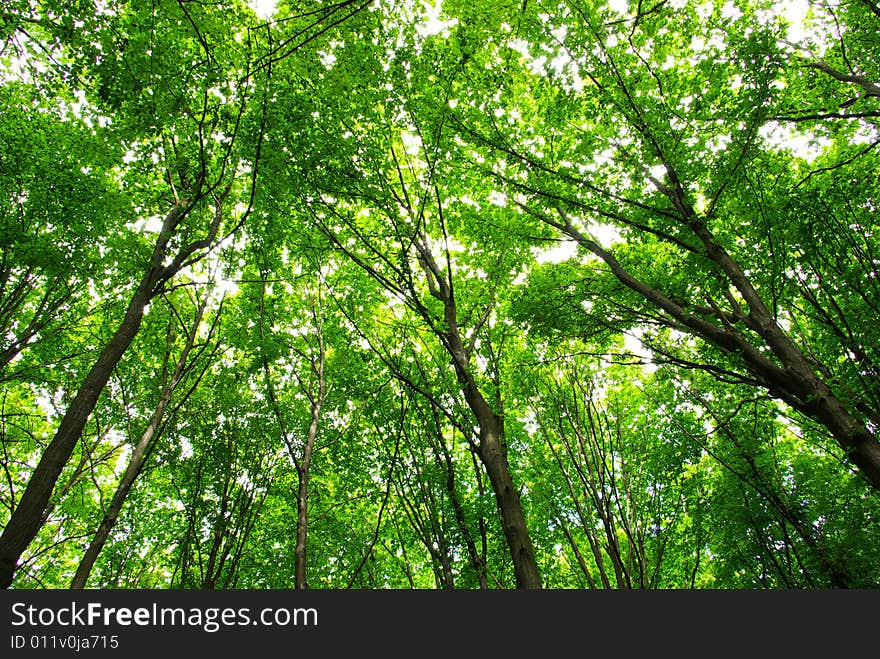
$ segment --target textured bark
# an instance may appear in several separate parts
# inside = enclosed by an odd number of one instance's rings
[[[43,524],[43,513],[49,503],[57,481],[69,459],[97,402],[99,397],[117,364],[139,330],[142,321],[144,309],[152,297],[151,293],[155,282],[152,271],[145,276],[130,302],[123,321],[101,353],[74,397],[59,425],[57,432],[41,457],[18,504],[0,538],[0,587],[6,588],[11,585],[19,558],[36,536]]]
[[[151,445],[158,435],[160,425],[174,393],[184,374],[189,356],[194,346],[198,330],[205,311],[207,297],[199,307],[180,356],[169,380],[164,386],[159,401],[147,426],[134,449],[125,472],[118,485],[107,511],[79,565],[71,584],[71,589],[85,589],[91,571],[111,532],[116,523],[125,501],[142,467],[144,459]]]
[[[514,484],[510,468],[503,445],[503,420],[492,408],[479,389],[470,368],[470,355],[461,338],[454,295],[451,285],[435,262],[427,246],[427,240],[423,238],[419,248],[420,262],[427,277],[431,293],[443,303],[446,328],[444,334],[445,347],[450,356],[466,401],[476,420],[479,428],[479,442],[477,454],[484,467],[492,485],[501,519],[502,529],[510,551],[516,577],[517,589],[541,589],[541,579],[522,504],[518,491]]]
[[[166,217],[153,251],[150,267],[143,276],[129,303],[121,323],[94,363],[66,411],[53,438],[41,457],[18,504],[0,538],[0,588],[7,588],[11,585],[19,559],[38,533],[44,522],[44,512],[48,506],[57,481],[69,459],[102,392],[116,366],[140,329],[145,308],[158,291],[161,284],[177,272],[173,267],[163,265],[169,239],[174,229],[189,209],[187,202],[182,202],[174,207]],[[182,267],[182,260],[175,268]]]
[[[495,426],[483,430],[485,424],[481,423],[481,441],[478,454],[486,470],[494,491],[501,518],[502,528],[512,557],[518,589],[541,589],[541,579],[519,494],[513,482],[509,464],[502,448],[501,439],[496,422],[490,422],[487,426]]]

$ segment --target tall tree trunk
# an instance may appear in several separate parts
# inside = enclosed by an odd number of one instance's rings
[[[151,269],[142,279],[129,304],[121,324],[104,348],[83,382],[61,421],[55,435],[41,457],[20,500],[0,538],[0,587],[7,588],[11,585],[19,558],[36,536],[43,524],[43,513],[50,501],[53,490],[79,439],[100,395],[119,361],[139,330],[143,317],[144,309],[152,297],[152,292],[157,280],[155,269]]]
[[[213,527],[211,547],[206,565],[202,573],[202,580],[200,588],[204,590],[213,590],[222,572],[222,568],[227,550],[226,542],[228,531],[232,517],[231,509],[236,507],[233,496],[235,490],[234,473],[236,457],[235,438],[233,433],[229,431],[227,442],[227,460],[223,483],[223,491],[219,510]]]
[[[183,377],[189,355],[193,348],[207,302],[207,295],[198,308],[184,347],[168,382],[164,385],[160,399],[148,424],[132,454],[125,472],[117,487],[108,509],[78,567],[71,584],[71,589],[85,589],[91,571],[117,520],[126,499],[139,473],[148,450],[158,435],[160,425],[175,390]],[[169,336],[169,353],[171,348]]]
[[[129,492],[140,471],[146,453],[158,431],[161,420],[170,398],[170,392],[164,393],[147,427],[141,437],[133,452],[125,472],[117,487],[108,509],[91,542],[81,560],[71,583],[71,589],[84,589],[86,585],[92,569],[110,534],[117,521],[119,515]]]
[[[493,413],[492,417],[478,421],[480,428],[480,443],[478,454],[486,470],[494,491],[501,518],[502,528],[512,557],[518,589],[541,589],[541,578],[518,490],[514,484],[507,458],[502,446],[502,436],[500,420]]]
[[[295,584],[297,589],[308,589],[307,570],[307,545],[309,521],[308,516],[309,483],[310,467],[319,426],[321,412],[327,393],[327,387],[325,379],[325,367],[326,351],[323,330],[323,317],[320,302],[320,287],[315,294],[316,298],[313,302],[312,313],[317,344],[316,351],[309,359],[314,381],[310,383],[307,393],[311,406],[311,417],[306,439],[297,469],[298,481],[297,508],[297,541],[295,549]]]
[[[68,461],[103,390],[117,364],[139,331],[146,306],[158,292],[162,283],[172,277],[182,266],[185,259],[198,249],[205,246],[203,241],[192,243],[181,250],[170,265],[164,265],[170,239],[176,227],[191,208],[188,199],[176,204],[166,216],[153,249],[150,266],[141,279],[130,301],[120,326],[105,346],[80,387],[62,419],[54,437],[45,450],[30,479],[23,495],[0,538],[0,588],[8,588],[11,584],[21,555],[37,535],[44,522],[43,514],[49,502],[58,479]],[[210,243],[220,216],[220,203],[208,241]]]
[[[289,435],[274,388],[270,366],[265,351],[261,351],[261,361],[266,381],[267,394],[289,455],[297,473],[297,488],[296,505],[297,515],[294,560],[294,571],[295,589],[308,589],[307,568],[308,508],[310,467],[320,423],[320,415],[327,393],[325,374],[326,351],[323,330],[323,320],[319,288],[311,305],[311,311],[317,345],[314,354],[300,353],[309,363],[313,379],[306,384],[300,380],[300,385],[310,402],[310,421],[305,441],[299,451]],[[266,272],[262,274],[260,305],[260,314],[258,326],[261,341],[265,341],[266,309],[265,305],[266,291]]]
[[[526,589],[541,589],[540,573],[518,490],[515,486],[503,444],[504,438],[503,419],[494,411],[479,389],[470,366],[470,352],[463,343],[459,327],[455,299],[451,282],[437,265],[428,247],[428,240],[423,236],[421,242],[415,244],[419,251],[419,260],[427,277],[431,294],[443,303],[445,328],[444,346],[451,357],[465,399],[479,425],[479,444],[476,452],[486,471],[495,494],[504,533],[514,566],[517,588]]]
[[[396,282],[390,279],[359,256],[341,239],[336,228],[327,225],[317,214],[313,213],[323,232],[351,259],[390,291],[396,291],[409,299],[440,340],[451,360],[460,388],[479,427],[479,443],[472,452],[483,466],[492,486],[515,571],[517,588],[541,589],[541,579],[520,496],[514,484],[503,443],[503,419],[492,408],[480,391],[470,361],[472,345],[465,349],[457,315],[451,265],[448,261],[444,270],[439,267],[432,254],[427,234],[423,228],[407,239],[405,250],[415,250],[414,256],[424,274],[429,293],[443,304],[443,317],[439,318],[422,303],[423,291],[416,287],[411,264],[407,260],[399,267],[384,259],[394,269]],[[410,202],[411,197],[406,188],[406,177],[392,148],[402,189],[402,197],[392,192],[399,202],[408,208],[412,217],[423,218],[424,208],[415,209]],[[442,227],[443,206],[439,189],[435,187],[439,219]],[[380,250],[358,231],[359,238],[377,255]],[[329,206],[330,213],[348,223],[346,219]],[[475,329],[475,333],[487,318],[490,308]],[[393,225],[400,221],[397,216],[388,215]],[[409,226],[401,234],[410,235]]]

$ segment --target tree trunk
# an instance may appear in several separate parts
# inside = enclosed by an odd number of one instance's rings
[[[103,548],[117,520],[126,499],[141,469],[146,453],[158,434],[161,422],[175,390],[183,376],[189,355],[194,346],[199,327],[207,304],[207,295],[198,308],[184,347],[175,365],[174,371],[170,379],[163,388],[161,397],[147,426],[133,452],[125,472],[117,487],[107,512],[97,530],[89,547],[81,560],[71,584],[71,589],[84,589],[94,564]],[[171,348],[169,339],[169,352]]]
[[[421,243],[416,243],[419,253],[419,261],[426,275],[430,293],[443,303],[445,328],[443,335],[445,348],[452,359],[452,363],[466,401],[478,423],[480,438],[477,454],[485,469],[492,485],[501,518],[503,532],[507,541],[515,571],[517,588],[526,589],[541,589],[541,581],[536,559],[519,493],[513,482],[509,464],[503,446],[503,420],[491,407],[477,385],[470,367],[470,352],[465,347],[461,336],[451,278],[451,273],[444,274],[435,261],[429,249],[426,237],[422,236]]]
[[[467,366],[467,359],[456,326],[452,324],[448,334],[449,347],[456,365],[466,400],[478,423],[480,434],[480,441],[477,454],[484,467],[492,485],[501,518],[502,528],[510,551],[516,577],[517,589],[541,589],[541,581],[536,559],[519,493],[513,482],[510,467],[503,446],[503,421],[491,408],[477,387]]]
[[[78,567],[71,584],[71,589],[85,589],[90,573],[116,522],[129,492],[140,471],[145,454],[157,432],[161,420],[170,398],[170,394],[163,397],[154,413],[148,426],[134,450],[125,472],[117,487],[108,509]]]
[[[38,533],[43,524],[43,513],[50,501],[53,490],[79,439],[100,395],[119,361],[139,330],[145,308],[152,296],[152,291],[156,281],[155,270],[151,269],[143,278],[128,306],[123,321],[103,350],[83,382],[61,421],[56,434],[48,445],[32,475],[19,504],[13,512],[0,538],[0,588],[7,588],[11,585],[19,559]]]
[[[485,468],[495,493],[502,524],[502,528],[510,550],[518,589],[541,589],[541,579],[519,494],[514,485],[508,462],[501,445],[500,423],[497,418],[487,424],[490,428],[484,428],[484,422],[480,420],[480,445],[478,454]]]
[[[0,588],[8,588],[12,583],[20,557],[39,532],[44,522],[43,516],[59,477],[68,461],[103,390],[117,364],[139,331],[146,306],[155,295],[160,284],[175,274],[183,264],[184,259],[198,248],[202,243],[192,243],[178,254],[178,258],[168,266],[163,265],[172,233],[191,207],[187,199],[177,203],[166,216],[154,247],[149,268],[142,277],[130,301],[120,326],[105,346],[80,387],[60,423],[55,435],[41,457],[20,500],[0,538]]]
[[[778,325],[740,267],[717,243],[705,228],[695,231],[706,246],[709,257],[723,269],[749,305],[749,316],[741,319],[756,331],[779,361],[780,365],[770,359],[729,323],[722,327],[693,314],[673,300],[627,271],[612,254],[584,235],[568,222],[561,224],[547,221],[604,261],[620,282],[663,310],[686,330],[727,352],[739,355],[748,371],[760,381],[770,394],[823,425],[872,487],[880,491],[880,443],[866,425],[850,412],[829,386],[815,374],[806,355]]]
[[[316,439],[319,429],[321,412],[327,393],[325,378],[325,366],[326,354],[323,331],[322,311],[316,298],[311,309],[317,345],[315,354],[307,358],[315,381],[306,385],[301,382],[302,389],[310,402],[311,417],[306,437],[300,453],[288,433],[272,381],[271,369],[265,353],[261,349],[261,361],[266,381],[267,394],[290,458],[295,468],[297,476],[297,486],[296,507],[297,513],[296,532],[296,542],[294,556],[294,573],[295,589],[308,589],[307,568],[309,473]],[[260,313],[258,326],[261,343],[266,340],[265,331],[266,311],[265,307],[266,285],[266,276],[263,272],[260,303]]]

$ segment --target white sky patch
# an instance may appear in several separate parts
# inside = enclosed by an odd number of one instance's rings
[[[652,363],[652,354],[644,345],[641,340],[641,330],[636,328],[624,335],[624,350],[635,355],[644,361],[643,369],[647,374],[656,371],[656,365]]]
[[[814,160],[832,143],[826,138],[809,134],[798,133],[789,126],[776,123],[767,123],[759,129],[759,134],[767,141],[770,146],[788,150],[794,155],[803,159],[809,163]]]
[[[453,237],[450,236],[445,242],[445,250],[451,253],[461,253],[466,251],[465,246],[459,241]]]
[[[546,71],[546,67],[548,60],[547,56],[541,55],[528,63],[530,69],[534,75],[539,76],[545,76],[547,72]]]
[[[593,223],[588,226],[589,235],[594,239],[602,246],[608,246],[620,240],[621,236],[617,227],[610,224]]]
[[[666,175],[666,167],[663,165],[656,165],[649,168],[649,172],[650,176],[658,180],[658,181],[662,181]]]
[[[805,23],[809,5],[808,0],[787,0],[783,2],[776,3],[780,13],[784,19],[788,23],[787,38],[788,40],[795,43],[801,42],[807,36]]]
[[[249,0],[248,4],[260,18],[267,20],[273,16],[275,12],[277,0]]]
[[[124,437],[120,431],[112,430],[108,432],[108,436],[112,433],[115,435],[110,439],[117,445],[121,445],[121,447],[114,466],[114,473],[118,475],[123,474],[129,463],[132,452],[131,445],[124,443]]]
[[[408,155],[418,155],[422,147],[422,143],[418,134],[404,130],[400,135],[401,141],[403,143],[405,150]]]
[[[329,43],[327,50],[319,51],[318,53],[320,61],[327,69],[331,69],[337,60],[335,53],[336,50],[344,47],[346,42],[342,41],[334,40]]]
[[[507,203],[507,194],[494,190],[489,193],[488,198],[489,202],[494,205],[501,207],[506,207]]]
[[[573,241],[561,241],[552,247],[543,249],[537,249],[533,250],[537,263],[560,263],[577,256],[577,243]]]
[[[522,39],[516,38],[517,39],[512,38],[507,40],[507,46],[527,59],[531,59],[531,56],[528,42]]]
[[[152,234],[159,233],[163,224],[163,218],[159,216],[153,216],[151,217],[137,220],[126,224],[126,228],[134,232]]]
[[[404,316],[406,306],[405,301],[401,296],[396,293],[384,289],[383,293],[386,299],[386,304],[394,314],[396,318],[400,319]]]
[[[721,16],[729,19],[735,21],[739,19],[743,15],[741,10],[736,6],[734,2],[729,1],[721,8]]]
[[[233,296],[237,294],[240,289],[237,283],[233,279],[220,278],[217,283],[217,292],[222,296]]]
[[[421,2],[424,12],[422,19],[416,27],[416,31],[421,37],[425,37],[435,35],[440,35],[445,38],[449,36],[449,29],[457,25],[458,21],[457,19],[446,21],[441,18],[442,8],[442,0],[436,0],[435,4],[431,4],[427,2]]]
[[[709,18],[713,12],[714,8],[713,4],[710,2],[708,3],[704,3],[698,6],[696,9],[697,16],[701,19],[705,20]]]

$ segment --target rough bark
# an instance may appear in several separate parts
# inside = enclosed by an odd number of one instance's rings
[[[159,432],[160,425],[174,393],[185,372],[188,358],[195,344],[196,336],[204,314],[207,297],[199,307],[180,356],[177,361],[172,375],[163,388],[160,399],[148,424],[133,451],[126,469],[117,487],[108,509],[78,567],[71,584],[71,589],[84,589],[86,585],[92,569],[114,526],[130,491],[141,470],[145,456]]]
[[[169,239],[179,222],[191,208],[186,201],[175,205],[166,217],[154,248],[149,269],[145,272],[131,298],[121,323],[101,352],[68,407],[53,438],[42,455],[19,502],[0,538],[0,588],[8,588],[12,583],[19,559],[38,533],[44,522],[43,514],[49,503],[56,484],[75,447],[96,404],[113,371],[139,331],[146,306],[159,291],[162,284],[175,274],[183,264],[184,259],[199,247],[200,243],[194,243],[182,250],[171,265],[164,265]]]
[[[517,586],[521,589],[541,589],[541,578],[518,490],[514,485],[508,461],[502,447],[500,428],[496,416],[495,420],[484,419],[480,424],[480,445],[478,454],[486,470],[494,491],[501,518],[502,528],[512,557]]]
[[[423,239],[418,247],[422,266],[427,277],[431,293],[443,303],[445,324],[444,341],[445,347],[450,356],[466,401],[477,422],[479,429],[479,443],[476,452],[486,471],[494,491],[501,519],[502,529],[510,551],[518,589],[541,589],[541,579],[522,504],[518,490],[514,484],[509,464],[503,445],[503,420],[492,408],[481,392],[471,371],[469,351],[464,346],[459,327],[455,300],[452,288],[435,262],[427,246],[427,241]]]

